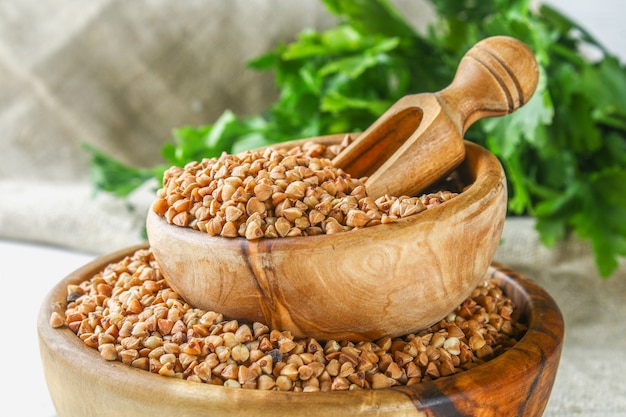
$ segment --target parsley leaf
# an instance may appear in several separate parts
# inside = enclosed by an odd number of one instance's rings
[[[508,215],[533,215],[542,243],[550,247],[572,233],[590,242],[600,276],[607,278],[615,272],[620,257],[626,256],[626,165],[626,68],[581,26],[557,10],[546,5],[531,8],[531,0],[429,0],[437,16],[425,33],[418,33],[387,0],[320,0],[337,19],[336,26],[322,32],[304,28],[293,42],[279,45],[246,63],[249,70],[273,72],[279,98],[261,115],[242,118],[227,110],[212,125],[179,127],[173,131],[174,142],[163,146],[162,154],[168,164],[177,165],[226,152],[231,153],[293,139],[364,130],[398,99],[407,94],[437,91],[449,85],[465,52],[480,40],[493,35],[509,35],[527,44],[536,56],[540,71],[539,84],[533,97],[523,108],[506,117],[481,120],[467,130],[466,138],[486,147],[500,159],[507,175],[509,196]],[[124,196],[150,177],[162,175],[163,165],[152,170],[138,169],[121,164],[90,147],[92,154],[92,180],[98,188]],[[592,59],[583,54],[583,48],[595,50],[600,57]]]

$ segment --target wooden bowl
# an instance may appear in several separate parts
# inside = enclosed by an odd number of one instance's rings
[[[67,327],[52,328],[48,322],[53,311],[64,314],[68,284],[76,284],[90,278],[110,263],[116,262],[140,247],[132,247],[99,258],[71,273],[51,290],[41,306],[38,318],[39,343],[44,372],[51,397],[59,417],[114,417],[131,415],[136,417],[205,416],[274,416],[287,409],[292,416],[372,415],[381,416],[521,416],[536,417],[541,415],[549,398],[560,360],[564,331],[564,322],[558,307],[550,295],[528,278],[499,264],[492,264],[488,271],[522,312],[522,318],[529,328],[519,342],[501,355],[465,372],[410,386],[376,390],[301,393],[236,389],[199,383],[153,374],[121,363],[105,361],[96,349],[88,347]]]
[[[147,217],[147,235],[158,263],[169,284],[190,304],[208,310],[220,311],[227,317],[267,323],[272,327],[290,330],[295,336],[342,340],[370,340],[385,336],[398,336],[428,327],[445,316],[467,297],[484,275],[498,246],[506,213],[506,181],[502,166],[494,155],[479,145],[465,141],[466,157],[458,171],[467,188],[458,196],[438,206],[392,223],[327,235],[250,240],[243,238],[215,237],[193,229],[169,224],[151,210]],[[343,134],[314,139],[325,144],[339,143]],[[287,148],[304,140],[282,144]]]

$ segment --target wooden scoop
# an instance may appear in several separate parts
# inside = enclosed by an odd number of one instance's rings
[[[517,39],[505,36],[496,36],[482,40],[469,50],[460,62],[453,82],[446,88],[438,92],[407,95],[399,100],[332,161],[353,177],[368,177],[365,184],[369,195],[375,198],[384,195],[416,195],[451,172],[463,161],[465,154],[463,137],[468,128],[479,119],[512,113],[526,103],[534,93],[538,80],[538,67],[532,51]]]

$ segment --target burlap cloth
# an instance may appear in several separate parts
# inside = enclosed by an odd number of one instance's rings
[[[270,74],[259,74],[245,69],[243,63],[283,41],[288,41],[304,27],[327,28],[335,23],[318,0],[283,0],[249,1],[189,0],[181,3],[164,0],[128,2],[121,0],[56,0],[3,2],[0,13],[0,238],[42,243],[95,254],[107,253],[143,241],[141,231],[156,184],[146,184],[124,201],[105,194],[94,194],[88,175],[88,156],[80,144],[90,143],[124,162],[150,167],[158,161],[161,144],[172,139],[171,130],[178,126],[211,123],[227,108],[241,115],[260,113],[276,95]],[[588,245],[573,236],[550,250],[540,244],[532,218],[508,218],[496,259],[539,282],[556,300],[565,318],[566,336],[561,363],[546,416],[626,416],[626,325],[626,264],[607,281],[598,277]],[[428,18],[430,11],[420,2],[407,0],[394,2],[414,18],[416,26]]]

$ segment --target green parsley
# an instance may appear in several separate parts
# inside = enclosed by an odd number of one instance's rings
[[[556,10],[544,5],[535,10],[528,0],[487,0],[481,1],[431,0],[437,18],[424,34],[417,32],[387,0],[320,0],[337,18],[337,26],[322,32],[304,28],[293,42],[279,45],[248,63],[249,68],[258,71],[272,71],[281,96],[261,115],[241,118],[227,110],[215,123],[204,126],[187,126],[174,129],[174,142],[163,146],[164,165],[183,165],[187,162],[293,139],[336,133],[362,131],[398,99],[407,94],[438,91],[450,84],[463,53],[480,40],[493,35],[510,35],[527,44],[534,52],[540,67],[540,83],[531,101],[513,115],[479,121],[468,130],[466,138],[486,147],[500,159],[505,169],[509,185],[508,216],[525,215],[534,217],[542,242],[550,247],[571,233],[591,243],[599,274],[606,279],[618,268],[620,257],[626,256],[626,144],[626,68],[582,27]],[[123,196],[148,179],[162,176],[162,165],[149,170],[124,166],[91,147],[93,180],[97,188]],[[595,48],[601,57],[593,60],[581,53],[582,45]]]

